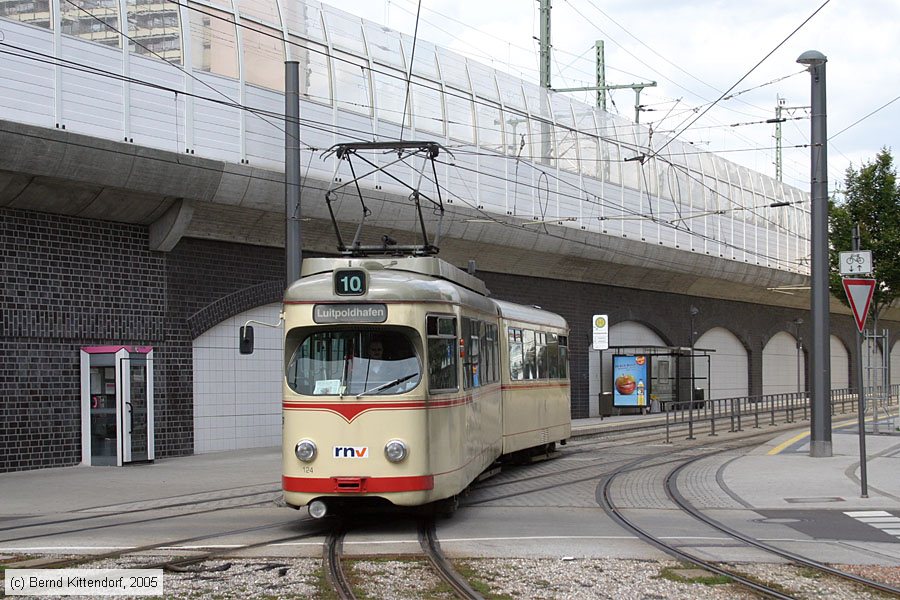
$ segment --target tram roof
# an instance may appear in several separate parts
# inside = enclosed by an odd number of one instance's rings
[[[495,299],[494,301],[500,309],[501,316],[507,319],[527,322],[560,328],[567,329],[568,325],[564,318],[554,313],[539,308],[535,306],[533,307]]]
[[[483,281],[439,258],[431,256],[411,257],[387,257],[341,258],[310,258],[303,261],[301,276],[305,277],[319,273],[329,272],[339,268],[361,268],[371,272],[387,270],[414,273],[437,279],[446,280],[483,296],[488,296],[490,293]]]
[[[488,290],[482,281],[435,257],[369,257],[365,258],[313,258],[303,260],[302,278],[290,286],[285,293],[285,301],[308,300],[312,298],[335,301],[437,301],[466,304],[487,312],[496,314],[498,310],[492,299],[488,298]],[[334,292],[332,273],[337,269],[365,269],[369,278],[369,292],[363,297],[336,296]]]

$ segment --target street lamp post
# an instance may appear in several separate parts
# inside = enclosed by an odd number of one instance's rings
[[[695,336],[694,321],[695,317],[700,314],[700,310],[694,306],[690,306],[690,350],[691,354],[690,358],[691,376],[691,405],[693,406],[695,384],[696,380],[695,372],[694,349]]]
[[[799,317],[793,320],[796,330],[796,334],[795,338],[796,344],[797,374],[797,390],[798,398],[802,390],[802,369],[801,364],[802,342],[800,331],[800,327],[803,323],[803,319]]]
[[[827,232],[828,216],[826,92],[826,57],[818,51],[806,51],[796,61],[806,66],[811,76],[811,311],[810,378],[811,434],[809,456],[814,457],[832,457],[830,397],[830,344],[828,258]]]

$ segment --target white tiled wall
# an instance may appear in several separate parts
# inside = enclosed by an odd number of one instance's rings
[[[798,351],[796,345],[796,338],[791,334],[784,332],[779,332],[770,339],[763,350],[763,365],[762,374],[764,395],[772,394],[793,393],[798,392]],[[799,357],[801,372],[805,371],[804,356],[801,352]],[[799,391],[805,391],[805,378],[801,375],[799,385]]]
[[[257,447],[279,446],[281,442],[281,424],[283,327],[270,328],[254,324],[255,349],[252,355],[241,355],[238,350],[239,328],[249,319],[270,323],[277,323],[282,304],[276,303],[251,310],[220,323],[194,340],[193,352],[194,402],[194,452],[202,453]]]
[[[748,359],[746,350],[737,337],[725,328],[715,327],[704,333],[695,343],[695,348],[712,349],[716,351],[709,354],[709,362],[704,358],[695,358],[698,381],[697,386],[708,390],[710,399],[741,397],[749,394]],[[702,378],[708,378],[707,382]]]
[[[891,379],[891,385],[900,384],[900,341],[893,344],[893,348],[890,355]]]

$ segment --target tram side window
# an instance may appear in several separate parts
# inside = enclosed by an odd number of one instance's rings
[[[540,379],[548,379],[548,369],[549,363],[548,358],[547,335],[545,332],[535,332],[535,341],[537,361],[537,377]]]
[[[481,347],[483,323],[477,320],[467,318],[463,318],[462,323],[462,332],[464,341],[465,357],[463,361],[465,382],[464,383],[466,390],[475,387],[479,387],[484,384],[482,368],[482,354]]]
[[[524,380],[523,334],[522,329],[509,327],[508,330],[509,362],[510,376],[511,380]]]
[[[456,349],[457,341],[457,326],[456,319],[452,317],[428,316],[427,321],[428,366],[429,374],[429,392],[454,391],[458,389],[457,361],[457,353]]]
[[[498,366],[499,342],[497,332],[497,325],[484,323],[484,339],[482,345],[482,367],[483,379],[482,384],[494,383],[499,381]]]
[[[567,336],[560,335],[558,340],[559,352],[559,358],[558,362],[559,368],[559,377],[563,379],[568,379],[568,359],[567,340]]]
[[[547,349],[546,354],[549,373],[549,378],[554,379],[560,378],[559,367],[559,348],[558,335],[554,333],[546,333],[547,345]]]
[[[523,329],[524,351],[524,379],[531,380],[537,378],[537,363],[536,346],[535,333],[533,330]]]

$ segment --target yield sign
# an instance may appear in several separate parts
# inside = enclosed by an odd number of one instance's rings
[[[875,279],[849,278],[843,278],[842,283],[857,324],[858,330],[862,333],[873,295],[875,284]]]

